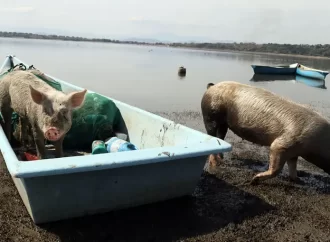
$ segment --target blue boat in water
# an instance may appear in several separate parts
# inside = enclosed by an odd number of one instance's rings
[[[270,74],[285,75],[289,75],[296,74],[296,70],[298,65],[298,63],[293,63],[295,64],[285,65],[272,66],[256,65],[251,65],[251,66],[253,69],[255,74]]]
[[[329,73],[328,71],[324,71],[312,68],[307,67],[303,65],[299,64],[297,67],[296,73],[301,76],[302,76],[315,79],[324,80]]]

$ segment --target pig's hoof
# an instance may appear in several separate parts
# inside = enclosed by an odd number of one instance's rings
[[[293,178],[289,177],[289,182],[293,183],[297,183],[298,184],[302,183],[302,180],[298,177]]]
[[[210,155],[208,161],[209,167],[216,167],[217,163],[217,161],[214,155]]]
[[[38,159],[41,160],[49,158],[46,156],[48,155],[37,155]]]
[[[258,185],[260,180],[259,181],[259,177],[255,177],[250,181],[250,185]]]
[[[221,162],[222,164],[223,159],[220,154],[215,154],[217,155],[212,154],[208,157],[210,158],[208,159],[211,166],[214,167],[220,166]]]
[[[246,186],[250,185],[251,183],[252,182],[248,180],[246,181],[245,181],[241,183],[236,184],[237,187]]]

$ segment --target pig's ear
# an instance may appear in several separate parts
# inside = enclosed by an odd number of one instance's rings
[[[78,92],[74,92],[69,94],[69,101],[71,102],[71,106],[74,108],[76,108],[82,106],[83,103],[85,99],[85,95],[87,91],[86,89],[83,90]]]
[[[31,96],[33,101],[38,104],[41,104],[43,100],[44,100],[46,96],[41,92],[37,90],[30,85],[29,85]]]

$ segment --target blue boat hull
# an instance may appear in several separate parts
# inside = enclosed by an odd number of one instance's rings
[[[296,71],[298,75],[306,77],[320,80],[324,80],[328,74],[330,72],[323,71],[312,69],[305,70],[301,68],[298,67]]]
[[[273,67],[269,66],[251,65],[253,69],[255,74],[269,74],[286,75],[291,75],[296,73],[296,68],[295,66],[289,67],[291,66],[275,66]]]

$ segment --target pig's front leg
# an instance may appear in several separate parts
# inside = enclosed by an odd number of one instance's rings
[[[19,129],[18,131],[20,135],[20,140],[22,144],[22,145],[26,150],[28,147],[27,141],[28,137],[28,125],[29,125],[27,121],[27,120],[23,119],[25,118],[20,117],[20,126],[18,127]]]
[[[58,158],[59,158],[64,156],[63,149],[63,145],[64,135],[63,137],[58,140],[59,141],[54,142],[55,152],[55,157]]]
[[[2,113],[4,124],[4,131],[6,135],[9,142],[11,142],[11,136],[12,128],[11,123],[12,109],[8,108],[3,108],[0,112]]]
[[[45,159],[46,157],[46,152],[44,140],[44,136],[42,134],[38,129],[37,127],[32,127],[32,130],[35,143],[36,147],[37,155],[39,159]]]

